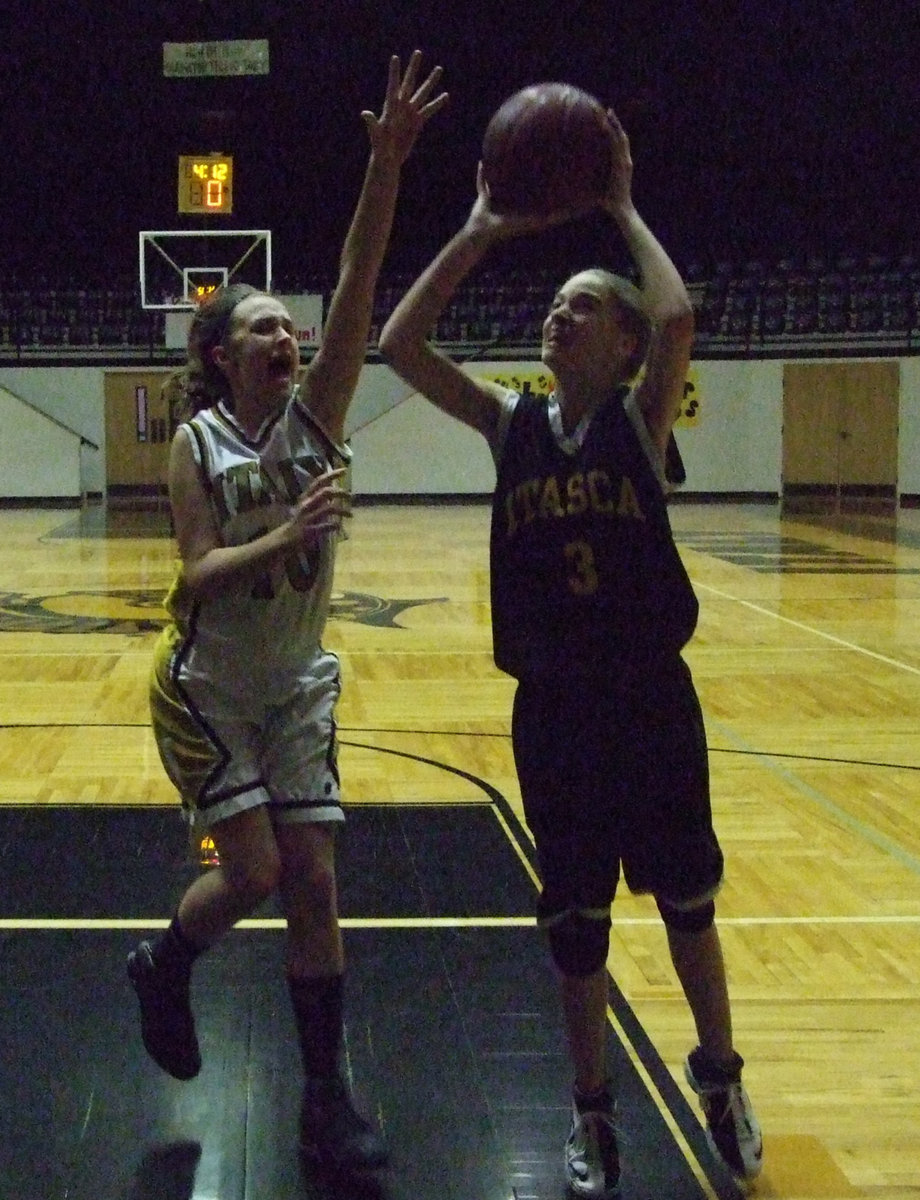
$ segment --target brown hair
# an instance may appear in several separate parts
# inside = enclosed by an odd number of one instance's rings
[[[625,381],[631,380],[637,375],[645,360],[649,350],[652,336],[652,324],[644,310],[641,292],[631,281],[604,268],[594,267],[588,269],[588,273],[595,275],[607,288],[615,301],[619,315],[628,332],[635,337],[636,347],[626,366]]]
[[[235,283],[219,289],[198,307],[193,316],[188,335],[187,366],[173,384],[174,389],[181,389],[184,395],[176,406],[178,420],[187,420],[203,409],[211,407],[222,399],[228,399],[230,394],[225,375],[214,362],[212,351],[226,339],[236,305],[251,295],[261,294],[259,289],[244,283]]]
[[[193,414],[188,411],[187,380],[187,374],[185,370],[174,372],[167,377],[161,386],[160,393],[166,407],[169,440],[171,440],[179,424]]]

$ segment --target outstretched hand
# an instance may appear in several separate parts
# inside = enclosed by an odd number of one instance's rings
[[[403,76],[399,57],[395,55],[390,58],[387,91],[380,117],[368,110],[362,111],[361,116],[368,130],[374,156],[390,159],[401,165],[408,156],[421,130],[430,118],[444,107],[449,99],[446,91],[431,97],[442,75],[442,67],[436,66],[420,85],[416,84],[422,57],[421,51],[415,50],[412,54]]]

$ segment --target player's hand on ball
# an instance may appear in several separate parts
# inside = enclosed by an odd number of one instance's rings
[[[633,167],[629,139],[618,118],[612,109],[608,109],[606,114],[609,122],[611,153],[611,170],[607,191],[603,201],[603,206],[610,214],[623,210],[632,206],[632,187]]]
[[[482,162],[479,162],[477,174],[477,196],[467,221],[468,231],[484,236],[489,240],[499,240],[536,233],[585,215],[597,206],[597,200],[583,201],[555,211],[536,213],[527,213],[496,210],[492,201]]]

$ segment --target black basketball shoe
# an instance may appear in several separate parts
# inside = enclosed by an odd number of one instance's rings
[[[140,1004],[142,1040],[147,1052],[162,1069],[175,1078],[184,1081],[194,1078],[201,1070],[201,1058],[190,1001],[190,969],[159,966],[154,959],[150,942],[143,941],[128,955],[127,972]]]
[[[312,1078],[305,1083],[301,1116],[301,1152],[308,1157],[317,1159],[322,1166],[354,1171],[371,1170],[387,1165],[388,1155],[382,1136],[355,1109],[344,1081],[339,1076],[328,1079]]]

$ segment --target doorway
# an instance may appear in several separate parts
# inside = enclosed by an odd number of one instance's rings
[[[157,503],[165,496],[171,425],[167,397],[164,393],[164,383],[171,377],[165,371],[107,371],[104,381],[106,440],[106,489],[108,498],[139,502],[152,500]]]
[[[794,512],[893,512],[897,506],[899,380],[900,370],[898,361],[839,363],[787,363],[783,372],[783,455],[782,502],[784,510]]]

